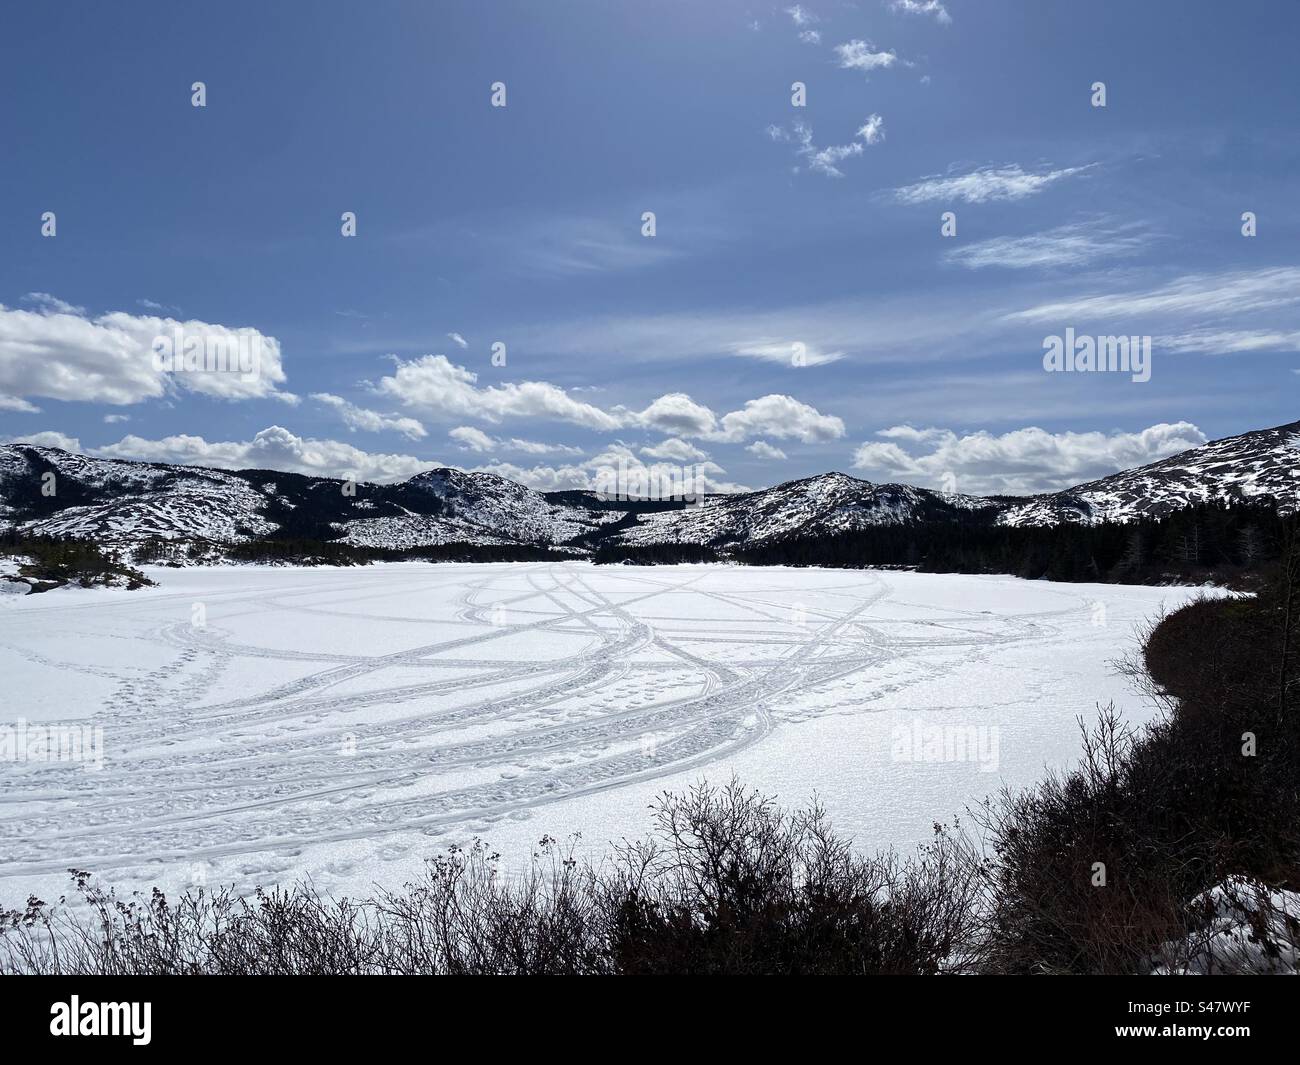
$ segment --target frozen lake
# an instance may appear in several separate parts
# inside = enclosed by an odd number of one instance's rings
[[[1076,718],[1113,699],[1136,722],[1154,712],[1114,671],[1113,661],[1136,648],[1135,626],[1195,595],[1194,590],[1023,582],[1012,578],[709,566],[603,567],[573,564],[394,564],[352,569],[221,568],[149,571],[161,587],[134,592],[69,590],[4,600],[0,608],[0,672],[8,757],[0,762],[0,903],[13,906],[34,892],[57,897],[72,865],[128,887],[231,883],[242,889],[308,876],[324,891],[354,893],[401,885],[431,853],[480,835],[515,865],[539,837],[578,834],[587,854],[648,828],[647,805],[658,791],[731,775],[793,804],[818,794],[838,827],[865,848],[924,841],[931,826],[1006,783],[1026,784],[1079,753]],[[49,724],[84,729],[81,763],[42,761],[39,730]]]

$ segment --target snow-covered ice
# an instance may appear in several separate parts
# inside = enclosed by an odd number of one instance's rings
[[[1026,582],[1007,577],[718,566],[634,567],[565,564],[393,564],[351,569],[231,567],[149,570],[159,587],[133,591],[71,589],[7,599],[0,611],[0,671],[9,760],[0,760],[0,904],[58,895],[72,866],[127,887],[233,884],[240,890],[310,876],[321,891],[354,894],[412,879],[426,856],[479,835],[513,864],[524,862],[538,837],[581,835],[580,851],[593,854],[648,828],[647,806],[657,792],[732,774],[789,804],[820,796],[835,824],[865,849],[924,841],[931,827],[1004,784],[1025,785],[1079,753],[1076,718],[1113,699],[1136,722],[1155,712],[1116,674],[1113,662],[1136,648],[1135,626],[1195,595],[1195,590]],[[45,760],[13,749],[48,724],[102,729],[102,768]]]

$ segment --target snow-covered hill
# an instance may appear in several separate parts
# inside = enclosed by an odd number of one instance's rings
[[[0,520],[33,534],[88,538],[113,545],[151,538],[233,544],[272,536],[339,540],[358,545],[399,548],[454,543],[489,544],[556,544],[588,531],[620,515],[551,503],[539,493],[495,475],[434,468],[397,485],[351,484],[340,480],[269,471],[234,471],[93,458],[32,445],[0,445]]]
[[[90,538],[113,546],[151,538],[224,544],[260,539],[338,540],[357,546],[400,549],[449,544],[595,547],[601,540],[633,547],[677,544],[734,547],[883,526],[941,522],[1027,526],[1124,521],[1166,513],[1196,501],[1274,497],[1284,511],[1300,511],[1300,426],[1299,422],[1215,441],[1152,464],[1042,496],[1014,499],[955,495],[899,484],[877,484],[835,472],[744,494],[709,497],[704,506],[618,504],[580,492],[543,494],[494,474],[435,468],[393,485],[360,484],[274,471],[235,471],[93,458],[31,445],[0,445],[0,522],[34,533]]]
[[[878,485],[837,472],[785,483],[766,490],[714,499],[705,506],[643,516],[639,524],[619,535],[623,542],[637,545],[671,543],[707,544],[718,546],[761,542],[786,536],[847,531],[872,526],[952,519],[960,512],[991,510],[997,505],[977,497],[946,495],[901,484]]]
[[[998,521],[1010,525],[1050,525],[1071,522],[1127,521],[1146,516],[1158,516],[1194,503],[1273,496],[1286,513],[1300,509],[1300,421],[1214,441],[1148,465],[1082,484],[1062,492],[1033,498],[1008,506]]]

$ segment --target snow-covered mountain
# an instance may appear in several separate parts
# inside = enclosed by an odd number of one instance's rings
[[[637,525],[619,534],[622,541],[629,544],[689,543],[721,546],[768,541],[795,534],[848,531],[865,527],[953,519],[960,514],[986,510],[992,518],[998,504],[976,497],[948,495],[900,484],[876,484],[836,472],[781,484],[758,492],[715,498],[705,505],[643,516]]]
[[[399,548],[454,543],[485,544],[556,544],[617,519],[619,514],[551,503],[539,493],[495,475],[434,468],[396,485],[379,485],[261,470],[236,471],[93,458],[33,445],[0,445],[0,521],[32,534],[88,538],[112,545],[152,538],[232,544],[270,537],[334,540],[365,546]]]
[[[581,492],[541,493],[493,474],[433,468],[398,484],[378,485],[262,470],[235,471],[94,458],[27,444],[0,445],[0,521],[31,533],[89,538],[111,546],[151,539],[229,544],[265,539],[331,541],[366,547],[401,549],[451,544],[595,547],[604,542],[633,547],[679,544],[727,548],[883,526],[939,522],[1028,526],[1127,520],[1166,513],[1194,502],[1273,496],[1284,511],[1300,511],[1300,426],[1299,422],[1215,441],[1149,465],[1096,480],[1057,493],[1019,499],[955,495],[899,484],[877,484],[834,472],[743,494],[709,497],[705,505],[615,503]]]
[[[1010,525],[1051,525],[1069,522],[1129,521],[1146,516],[1158,516],[1194,503],[1273,496],[1285,513],[1300,509],[1300,421],[1217,440],[1145,466],[1082,484],[1058,493],[1035,497],[1007,506],[998,522]]]

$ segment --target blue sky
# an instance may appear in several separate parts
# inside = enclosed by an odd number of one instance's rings
[[[772,3],[11,4],[0,55],[0,438],[63,444],[92,454],[395,479],[434,464],[490,469],[544,489],[585,485],[609,462],[700,464],[717,488],[757,487],[828,470],[976,492],[1046,490],[1158,458],[1203,440],[1295,420],[1300,347],[1296,4],[876,0]],[[257,381],[158,373],[150,340],[179,323],[188,333],[254,331],[268,344]],[[1122,373],[1046,373],[1043,338],[1066,331],[1153,337],[1150,381]],[[356,212],[357,236],[340,235],[342,212]],[[206,83],[207,107],[191,106],[193,82]],[[506,107],[491,107],[492,83],[505,82]],[[792,82],[806,85],[806,107],[791,106]],[[956,236],[940,234],[945,211],[956,213]],[[1257,236],[1241,235],[1245,211],[1257,216]],[[56,213],[56,236],[41,235],[45,211]],[[1106,84],[1106,107],[1091,105],[1096,81]]]

